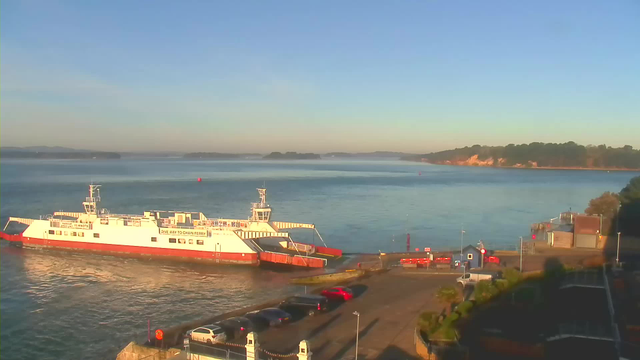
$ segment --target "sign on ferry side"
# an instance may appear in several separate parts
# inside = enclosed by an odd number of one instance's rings
[[[161,228],[160,230],[160,234],[163,235],[187,236],[206,237],[207,237],[207,232],[202,230],[198,230],[178,229],[169,229]]]

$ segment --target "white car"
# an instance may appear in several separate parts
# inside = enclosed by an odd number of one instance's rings
[[[467,286],[474,286],[480,281],[486,280],[491,281],[501,278],[502,274],[500,271],[496,272],[482,271],[484,272],[473,272],[467,273],[457,279],[457,283],[461,285],[463,288]]]
[[[223,343],[227,341],[227,336],[224,330],[220,327],[216,325],[205,325],[189,331],[187,333],[191,340],[205,343],[209,344],[218,343]]]

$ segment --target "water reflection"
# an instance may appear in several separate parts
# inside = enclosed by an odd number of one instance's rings
[[[16,358],[113,358],[118,351],[134,338],[142,342],[146,337],[147,320],[150,319],[154,328],[171,326],[179,323],[217,314],[300,291],[298,287],[288,286],[288,279],[300,273],[275,272],[257,268],[181,263],[166,261],[133,259],[87,254],[21,249],[10,246],[1,246],[3,272],[9,266],[13,272],[20,272],[8,288],[2,281],[2,308],[3,324],[10,323],[12,328],[2,329],[3,353],[20,353]],[[32,330],[36,327],[52,329],[52,331],[34,335]],[[45,357],[38,351],[40,347],[48,349]],[[30,348],[26,346],[35,340],[40,345]],[[68,344],[67,339],[73,339],[79,346]],[[89,339],[106,339],[97,343]]]

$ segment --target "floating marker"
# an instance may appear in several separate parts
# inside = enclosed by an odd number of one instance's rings
[[[197,180],[199,182],[203,181],[202,180],[202,178],[198,177]]]

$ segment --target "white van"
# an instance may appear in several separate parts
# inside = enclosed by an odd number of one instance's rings
[[[494,281],[495,280],[501,278],[501,272],[488,272],[470,272],[465,274],[457,279],[457,283],[465,287],[470,285],[473,286],[478,282],[484,280]]]

